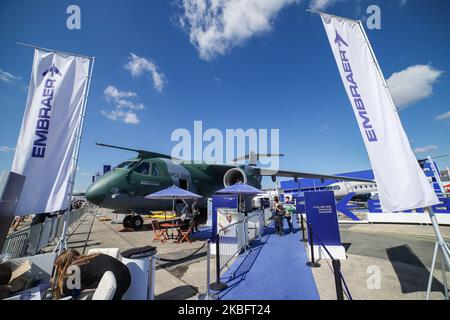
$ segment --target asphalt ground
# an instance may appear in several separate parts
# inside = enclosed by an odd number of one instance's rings
[[[352,296],[356,300],[364,299],[403,300],[415,299],[424,300],[435,240],[433,228],[425,225],[363,224],[354,225],[344,224],[340,226],[342,242],[347,251],[347,260],[341,260],[343,274]],[[68,239],[68,245],[86,254],[90,248],[119,248],[123,251],[129,248],[150,245],[157,247],[159,257],[176,261],[158,261],[156,277],[156,299],[197,299],[198,295],[206,291],[206,249],[203,241],[198,240],[191,243],[178,244],[173,241],[162,243],[153,241],[153,231],[149,228],[150,220],[145,218],[145,227],[142,231],[120,232],[123,227],[119,224],[112,224],[108,217],[109,213],[103,210],[100,215],[89,215]],[[336,294],[333,274],[328,261],[322,260],[320,268],[312,269],[320,299],[336,299]],[[444,299],[441,266],[439,256],[432,289],[431,299]],[[450,227],[443,227],[441,229],[445,239],[450,240]],[[214,275],[215,264],[213,260],[211,274]],[[446,275],[450,280],[450,272]]]

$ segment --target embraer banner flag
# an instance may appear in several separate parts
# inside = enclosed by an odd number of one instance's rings
[[[76,134],[80,126],[83,102],[89,75],[89,59],[35,49],[34,59],[27,102],[13,162],[12,171],[25,176],[25,183],[16,210],[16,215],[51,212],[68,208],[68,195],[70,191],[70,185],[69,181],[75,164],[74,153],[76,142]]]
[[[360,22],[333,16],[321,14],[322,19],[343,83],[351,103],[370,159],[378,189],[380,201],[384,212],[394,212],[417,208],[423,208],[440,203],[418,163],[411,149],[408,139],[400,121],[393,102],[362,26]]]

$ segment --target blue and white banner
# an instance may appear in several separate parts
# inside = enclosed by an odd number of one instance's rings
[[[345,89],[349,98],[370,159],[378,189],[381,203],[384,212],[396,212],[410,209],[427,207],[440,203],[428,180],[425,176],[410,146],[409,141],[403,128],[382,74],[360,21],[355,21],[329,15],[321,14],[322,19]]]
[[[76,135],[80,127],[84,96],[86,92],[89,74],[90,59],[51,52],[47,52],[36,49],[35,53],[26,106],[12,167],[13,172],[26,176],[25,183],[16,210],[16,215],[50,212],[68,209],[68,196],[71,190],[70,182],[75,177],[71,177],[75,165],[74,154],[76,146]]]

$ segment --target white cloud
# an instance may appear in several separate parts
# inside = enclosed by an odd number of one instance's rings
[[[179,19],[180,25],[189,33],[190,41],[197,49],[201,58],[206,60],[210,60],[217,56],[226,54],[231,48],[241,45],[247,40],[254,36],[271,30],[274,19],[278,12],[286,6],[299,1],[297,0],[178,0],[182,13]]]
[[[136,111],[145,109],[144,105],[140,103],[133,102],[131,99],[139,97],[136,93],[132,92],[120,91],[116,87],[112,86],[108,86],[104,92],[105,99],[109,102],[114,105],[113,109],[109,111],[102,110],[101,113],[106,117],[111,120],[115,121],[119,120],[125,123],[130,124],[138,124],[140,121],[136,113]]]
[[[414,149],[414,153],[419,154],[426,153],[437,150],[439,148],[435,145],[428,145],[426,146],[418,147]]]
[[[441,120],[443,121],[450,120],[450,111],[448,111],[435,117],[435,120],[441,121]]]
[[[340,0],[311,0],[309,6],[310,9],[315,10],[323,10]]]
[[[433,86],[437,79],[442,75],[443,71],[438,70],[428,65],[414,65],[416,66],[411,66],[404,70],[392,74],[387,81],[391,94],[398,110],[403,109],[431,95],[433,91]]]
[[[82,176],[85,176],[90,174],[86,172],[81,170],[79,166],[77,166],[77,173]]]
[[[0,152],[7,153],[14,152],[15,150],[15,148],[13,148],[5,146],[0,146]]]
[[[109,86],[105,89],[104,94],[105,96],[108,101],[121,99],[124,98],[137,97],[137,94],[133,92],[126,92],[120,91],[116,88],[113,86]]]
[[[125,65],[125,69],[129,70],[133,78],[139,77],[143,74],[147,72],[151,74],[153,82],[154,88],[159,92],[163,91],[164,87],[167,82],[164,74],[158,71],[158,67],[156,65],[152,60],[137,56],[133,53],[130,53],[129,62]]]
[[[20,80],[21,78],[17,76],[12,75],[12,74],[1,69],[0,70],[0,80],[5,82],[12,83]]]
[[[127,124],[137,124],[141,121],[140,120],[135,113],[131,111],[113,110],[109,111],[109,112],[102,110],[101,113],[109,119],[114,121],[119,120],[120,120]]]

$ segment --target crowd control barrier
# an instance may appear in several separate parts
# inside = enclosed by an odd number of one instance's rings
[[[330,252],[326,246],[321,242],[319,237],[314,233],[313,225],[310,223],[300,214],[300,218],[302,223],[301,227],[302,229],[303,237],[301,241],[305,241],[304,224],[308,227],[308,235],[309,235],[307,240],[309,244],[310,250],[310,261],[307,262],[307,265],[311,267],[320,267],[321,265],[315,260],[314,251],[314,244],[320,245],[331,259],[331,267],[327,259],[324,259],[331,271],[333,273],[336,291],[336,296],[337,300],[344,300],[344,295],[349,300],[353,300],[352,296],[346,282],[344,277],[341,271],[340,260],[335,258]]]
[[[39,253],[61,237],[64,223],[67,222],[67,235],[70,235],[82,221],[82,217],[87,213],[92,213],[95,209],[91,206],[85,206],[78,209],[73,209],[70,213],[66,213],[61,215],[49,218],[47,217],[44,222],[30,226],[18,231],[9,234],[6,239],[1,254],[6,255],[11,259],[34,255]]]
[[[215,291],[220,291],[226,288],[226,285],[220,282],[220,275],[229,269],[235,258],[242,252],[251,249],[250,243],[263,235],[265,224],[265,214],[262,210],[257,212],[251,213],[243,219],[220,229],[216,237],[215,246],[216,274],[215,281],[210,287]],[[207,272],[210,275],[210,261],[211,255],[208,253]],[[208,285],[206,297],[211,296]]]

